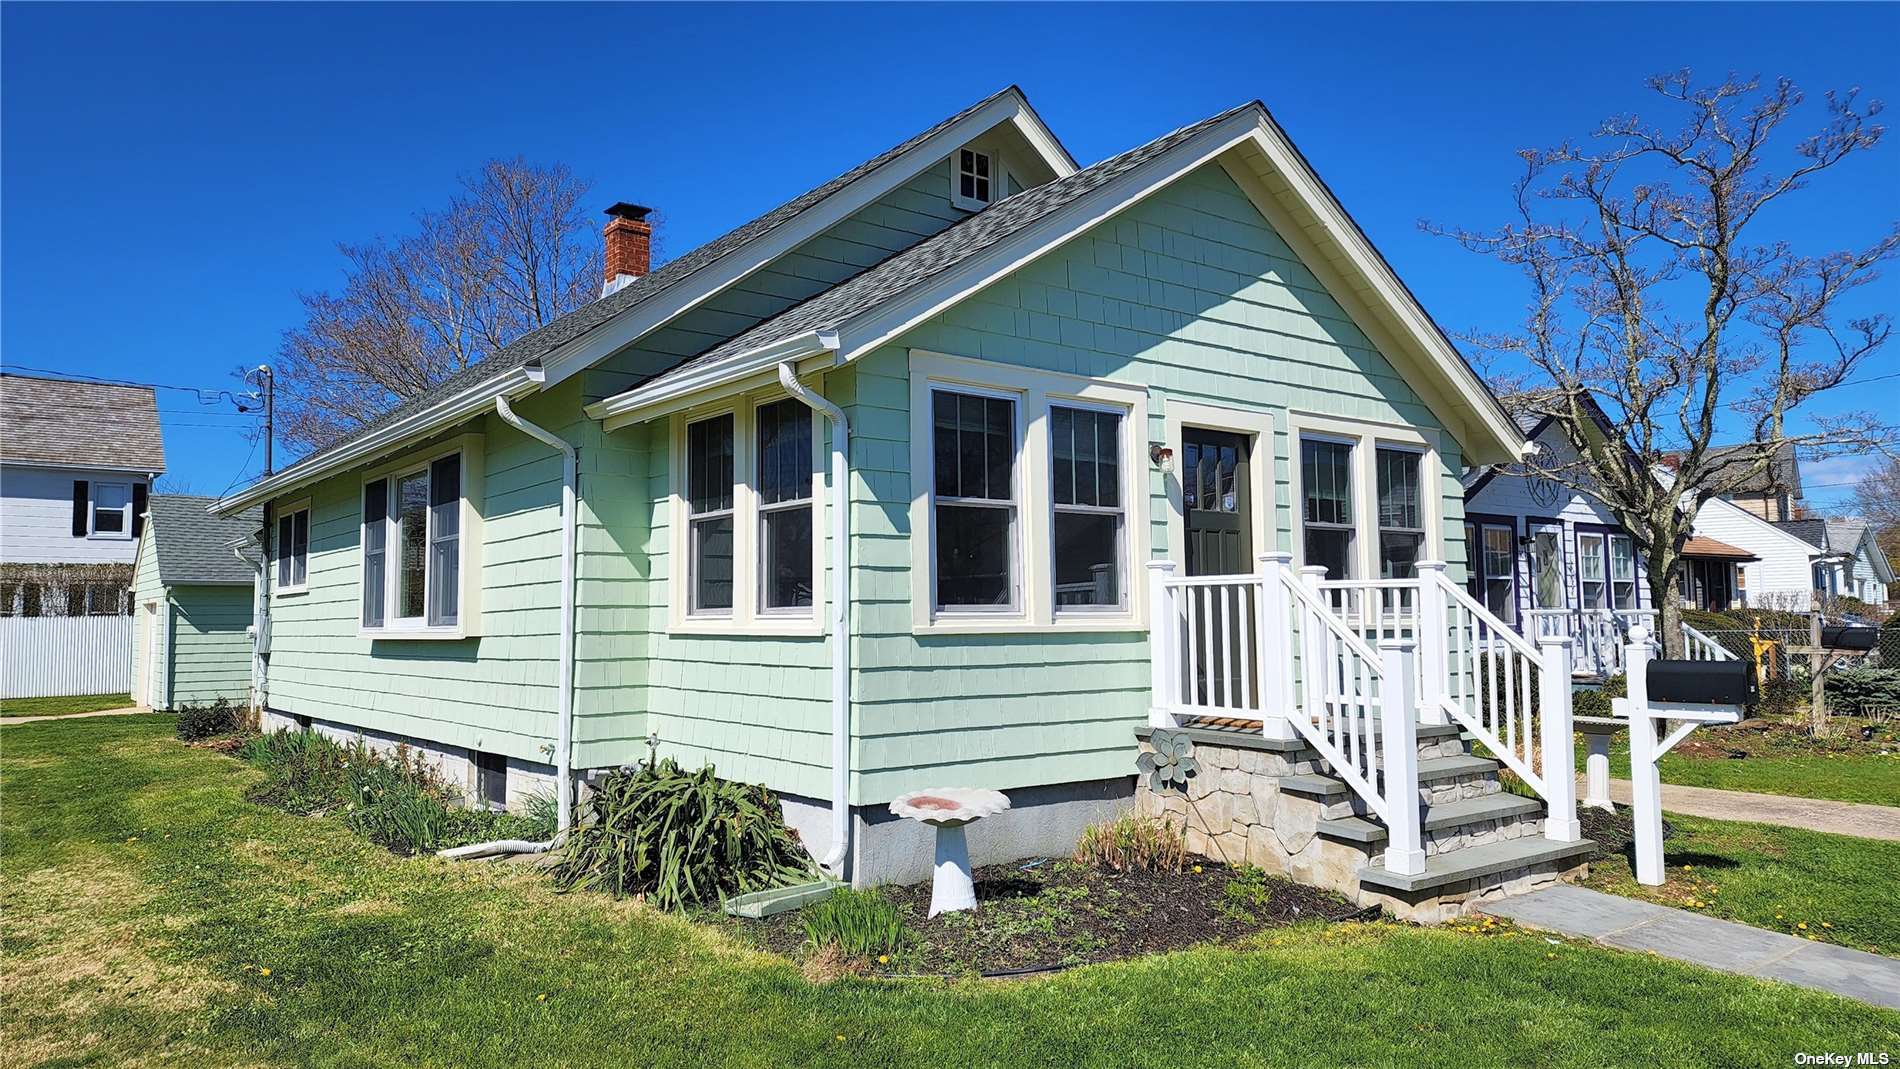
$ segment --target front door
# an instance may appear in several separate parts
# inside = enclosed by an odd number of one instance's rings
[[[1187,576],[1241,574],[1253,571],[1248,436],[1233,433],[1190,428],[1183,431],[1181,478],[1183,498],[1185,567]]]

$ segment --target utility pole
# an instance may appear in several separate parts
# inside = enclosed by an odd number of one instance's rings
[[[266,477],[272,473],[273,459],[274,413],[274,376],[269,365],[261,364],[253,372],[260,376],[263,398],[263,441],[264,451],[262,475]]]

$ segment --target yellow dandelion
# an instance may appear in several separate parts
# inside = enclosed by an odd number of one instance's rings
[[[878,956],[877,960],[879,964],[888,964],[890,960],[889,955],[885,954],[882,954]]]
[[[1553,952],[1549,952],[1546,956],[1548,960],[1549,959],[1555,959],[1557,955]]]
[[[545,1002],[548,996],[544,993],[542,993],[537,995],[537,1002]]]
[[[269,976],[272,970],[267,967],[260,967],[257,973],[261,976]]]
[[[1192,867],[1192,871],[1197,874],[1202,873],[1203,867],[1197,864]]]
[[[1775,913],[1775,919],[1780,920],[1785,916],[1781,913]]]
[[[835,1037],[836,1041],[841,1042],[845,1041],[845,1034],[837,1034]]]
[[[1830,929],[1834,926],[1830,923],[1832,922],[1827,922],[1823,921],[1821,927]]]
[[[1805,922],[1797,922],[1797,928],[1804,931],[1808,928],[1808,924]]]

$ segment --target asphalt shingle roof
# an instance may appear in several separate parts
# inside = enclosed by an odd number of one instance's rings
[[[1784,443],[1776,452],[1768,466],[1729,489],[1729,494],[1778,493],[1787,492],[1797,497],[1801,496],[1801,484],[1796,449],[1793,443]],[[1725,478],[1730,474],[1726,469],[1731,466],[1739,468],[1757,460],[1754,444],[1711,448],[1707,454],[1707,462],[1716,473],[1716,478]]]
[[[0,374],[0,461],[25,464],[37,463],[76,467],[92,467],[157,473],[165,469],[163,442],[152,388]]]
[[[218,498],[184,495],[151,495],[148,504],[150,518],[145,537],[154,537],[160,581],[166,585],[251,583],[255,572],[236,557],[228,543],[255,533],[262,523],[262,508],[254,508],[223,519],[207,511]]]
[[[763,323],[647,380],[651,383],[663,381],[695,367],[813,331],[829,330],[960,264],[1097,189],[1236,114],[1264,106],[1255,101],[1228,110],[1056,180],[1010,196]]]
[[[524,335],[497,352],[375,418],[350,435],[306,456],[286,472],[315,462],[368,433],[490,379],[525,366],[661,294],[727,254],[763,236],[871,172],[1017,88],[1012,85],[977,102],[882,153],[753,220],[668,262],[623,288]]]
[[[1826,521],[1819,519],[1778,520],[1774,525],[1820,550],[1827,551],[1829,547]]]

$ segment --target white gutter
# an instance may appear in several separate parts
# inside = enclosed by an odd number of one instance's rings
[[[424,409],[363,435],[315,461],[295,464],[211,505],[210,512],[225,517],[326,477],[451,424],[485,412],[496,398],[515,394],[536,385],[540,369],[526,366],[503,373]]]
[[[603,422],[606,430],[612,431],[642,419],[651,409],[699,392],[724,385],[754,373],[768,373],[781,362],[837,351],[840,342],[835,332],[815,330],[724,358],[716,362],[621,393],[586,406],[586,415]]]
[[[779,381],[791,396],[830,419],[832,432],[831,553],[832,588],[830,602],[832,621],[832,810],[834,842],[820,865],[842,877],[850,837],[849,758],[849,543],[849,424],[843,409],[806,388],[797,378],[795,361],[788,360],[777,364]]]
[[[561,511],[562,543],[561,599],[557,679],[557,740],[555,749],[557,817],[557,830],[553,839],[543,842],[508,840],[468,845],[439,851],[439,856],[452,859],[467,859],[503,854],[545,852],[566,838],[571,826],[573,803],[572,734],[577,534],[577,450],[565,440],[515,414],[505,394],[494,397],[495,412],[510,425],[560,452],[563,458],[563,481]]]

